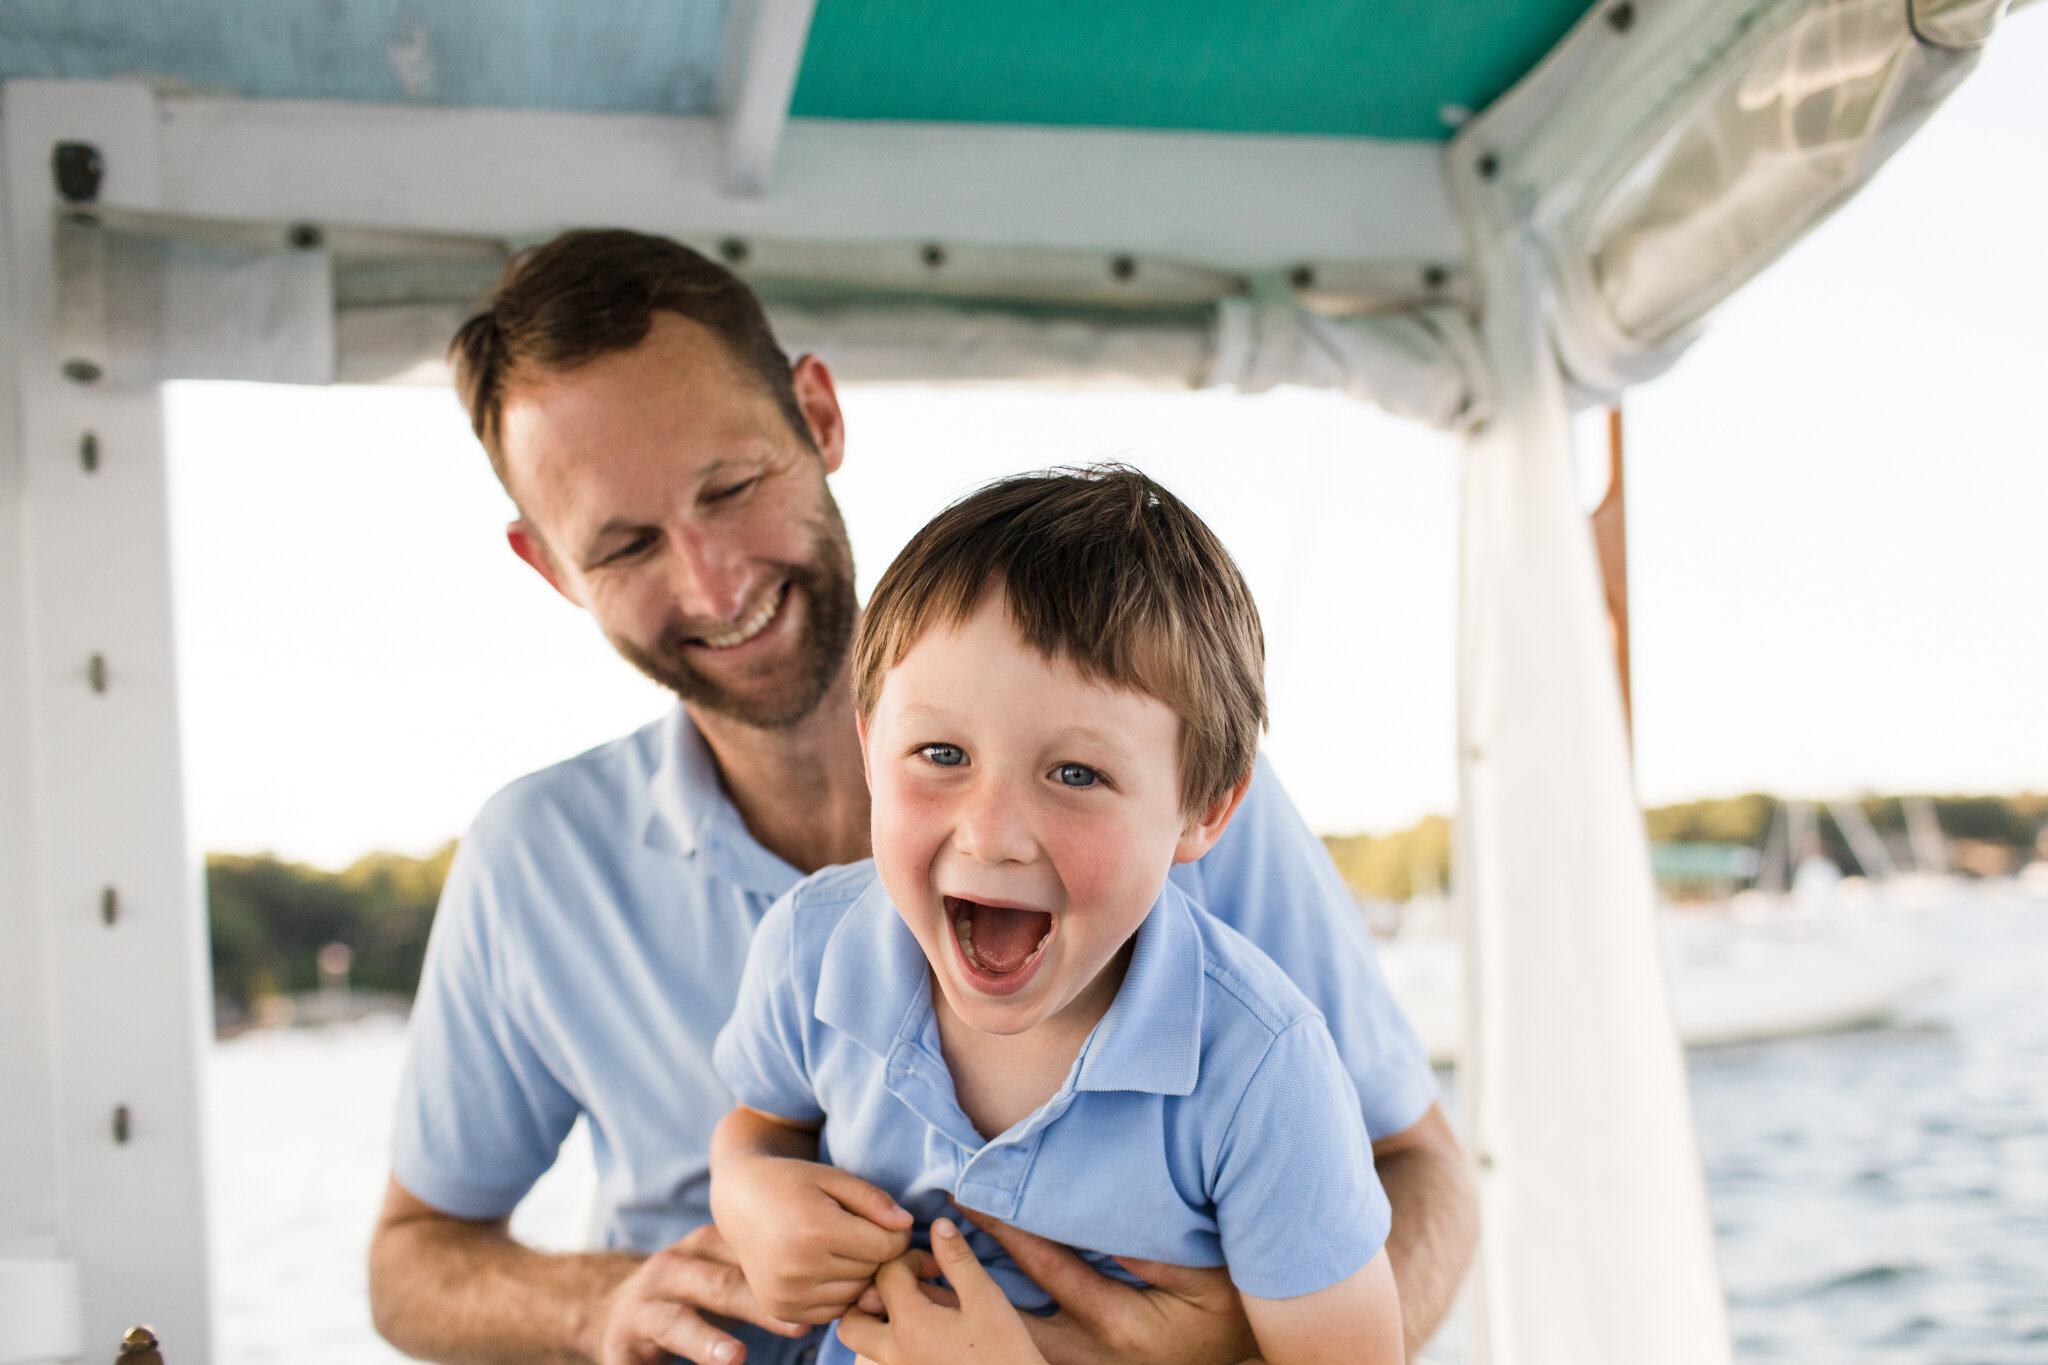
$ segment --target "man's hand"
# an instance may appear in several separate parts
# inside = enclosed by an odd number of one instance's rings
[[[1022,1270],[1052,1297],[1059,1309],[1049,1316],[1024,1315],[1023,1321],[1039,1351],[1051,1365],[1116,1365],[1120,1362],[1171,1362],[1175,1365],[1232,1365],[1256,1357],[1258,1349],[1239,1297],[1224,1268],[1193,1268],[1122,1257],[1117,1261],[1152,1287],[1140,1290],[1103,1275],[1066,1247],[972,1210],[964,1210],[972,1221],[1000,1244]]]
[[[872,1286],[879,1267],[909,1251],[912,1215],[881,1190],[842,1170],[807,1160],[734,1151],[722,1153],[715,1169],[712,1196],[714,1214],[759,1301],[770,1314],[785,1321],[818,1324],[837,1318]]]
[[[910,1254],[881,1266],[875,1284],[887,1314],[886,1321],[857,1307],[848,1310],[837,1329],[844,1344],[875,1365],[1048,1365],[1034,1345],[1025,1317],[1014,1308],[978,1260],[955,1225],[942,1218],[932,1225],[932,1255]],[[952,1292],[923,1282],[934,1272],[944,1274]]]
[[[591,1355],[600,1365],[661,1365],[672,1355],[700,1365],[738,1365],[746,1348],[717,1323],[738,1318],[786,1336],[800,1336],[807,1330],[802,1324],[778,1319],[763,1310],[740,1269],[738,1261],[715,1225],[706,1225],[649,1257],[613,1291],[606,1305],[601,1336]]]
[[[755,1301],[730,1250],[709,1225],[648,1258],[621,1252],[542,1254],[511,1239],[505,1220],[467,1220],[446,1213],[415,1197],[393,1178],[372,1237],[369,1282],[371,1309],[379,1333],[408,1355],[449,1365],[555,1365],[583,1358],[604,1365],[645,1365],[673,1354],[701,1365],[730,1365],[743,1357],[743,1346],[724,1329],[735,1318],[793,1337],[805,1329],[772,1319]]]

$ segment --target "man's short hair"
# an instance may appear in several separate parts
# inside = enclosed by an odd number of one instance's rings
[[[871,719],[886,675],[928,630],[966,621],[987,594],[998,592],[1022,641],[1049,658],[1066,660],[1088,679],[1145,693],[1167,705],[1181,719],[1179,778],[1181,810],[1190,815],[1205,811],[1251,773],[1267,716],[1263,682],[1264,644],[1259,615],[1238,568],[1214,533],[1173,494],[1134,468],[1108,465],[1014,476],[995,481],[951,504],[913,537],[877,583],[853,646],[853,686],[860,715]]]
[[[484,309],[460,327],[449,347],[457,391],[502,483],[506,475],[498,435],[507,388],[525,368],[560,374],[603,356],[631,349],[646,338],[657,312],[667,310],[713,331],[742,370],[758,380],[807,449],[814,442],[795,395],[790,361],[775,339],[756,294],[727,268],[668,238],[619,229],[569,231],[514,258]]]

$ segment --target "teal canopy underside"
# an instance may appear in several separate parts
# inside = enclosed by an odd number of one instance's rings
[[[1582,0],[893,0],[819,0],[791,111],[795,117],[1028,124],[1443,140],[1463,113],[1482,109],[1538,61],[1585,10]],[[254,97],[698,115],[713,110],[727,0],[0,0],[0,77],[150,78],[176,86]]]
[[[923,0],[820,0],[791,112],[794,116],[1014,123],[1434,140],[1447,139],[1461,117],[1483,108],[1539,61],[1585,11],[1585,0],[1065,0],[1012,0],[999,4],[946,4]]]

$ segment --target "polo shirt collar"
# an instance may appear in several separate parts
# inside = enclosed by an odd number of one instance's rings
[[[1172,1095],[1191,1094],[1198,1077],[1206,958],[1193,906],[1169,881],[1135,936],[1132,959],[1119,992],[1083,1050],[1075,1089],[1097,1091],[1132,1091]]]
[[[914,936],[902,921],[877,875],[833,928],[821,964],[815,1011],[819,1021],[841,1032],[878,1057],[887,1058],[899,1038],[917,1043],[932,1012],[930,968]]]
[[[1204,980],[1204,950],[1191,903],[1169,882],[1137,932],[1131,963],[1116,998],[1083,1047],[1074,1089],[1187,1095],[1194,1089],[1199,1067]],[[930,968],[914,936],[900,919],[878,876],[835,925],[823,957],[815,1008],[819,1021],[849,1036],[874,1055],[887,1058],[898,1041],[920,1043],[932,1013]]]
[[[670,847],[686,858],[702,858],[714,876],[772,897],[781,895],[802,878],[798,870],[760,845],[748,829],[725,789],[714,757],[684,708],[678,704],[660,723],[657,741],[659,750],[648,788],[651,810],[643,836],[647,843]]]

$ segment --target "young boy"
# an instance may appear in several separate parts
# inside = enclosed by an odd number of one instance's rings
[[[844,1320],[821,1359],[846,1359],[849,1345],[883,1361],[1038,1360],[1014,1307],[1040,1309],[1047,1298],[978,1233],[976,1246],[1010,1303],[993,1294],[946,1215],[951,1200],[1081,1250],[1105,1272],[1132,1278],[1112,1257],[1228,1267],[1265,1361],[1400,1361],[1399,1310],[1383,1246],[1389,1220],[1353,1088],[1320,1015],[1259,949],[1195,907],[1166,879],[1170,866],[1200,857],[1221,834],[1250,780],[1264,717],[1262,634],[1250,595],[1220,542],[1177,498],[1133,470],[1112,468],[1002,480],[956,503],[915,536],[877,586],[854,646],[854,688],[873,807],[873,862],[815,874],[772,907],[756,933],[734,1015],[716,1044],[716,1065],[740,1103],[714,1139],[712,1205],[718,1223],[768,1311],[794,1321]],[[937,1273],[929,1256],[902,1254],[925,1228],[958,1297],[914,1284]]]

